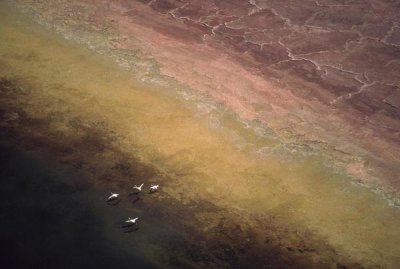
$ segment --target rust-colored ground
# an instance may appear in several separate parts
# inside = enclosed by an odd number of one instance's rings
[[[36,3],[17,1],[35,10],[42,21],[54,26],[61,32],[70,31],[72,40],[75,34],[86,32],[112,36],[100,50],[124,50],[126,55],[134,54],[154,59],[160,66],[160,72],[222,103],[246,120],[259,120],[278,133],[294,141],[320,145],[331,150],[339,156],[348,171],[370,186],[385,190],[387,197],[397,198],[400,187],[399,178],[399,121],[400,39],[399,17],[400,9],[396,1],[375,0],[365,1],[328,0],[322,1],[270,1],[256,0],[246,1],[182,0],[126,1],[122,0],[104,1],[99,0],[75,1],[56,0]]]

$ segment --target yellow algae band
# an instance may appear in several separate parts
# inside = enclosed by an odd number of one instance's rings
[[[72,119],[78,119],[88,125],[99,123],[113,133],[112,145],[124,153],[130,155],[154,166],[170,179],[163,191],[169,196],[179,200],[183,205],[206,199],[222,210],[240,212],[244,222],[254,224],[254,230],[262,232],[262,228],[256,220],[269,216],[276,216],[284,220],[288,226],[300,231],[309,230],[335,248],[339,254],[367,266],[377,265],[386,268],[400,268],[400,217],[399,210],[388,206],[385,201],[368,190],[351,184],[346,176],[326,167],[318,155],[305,155],[301,158],[295,158],[288,152],[283,150],[277,154],[258,155],[248,148],[256,147],[279,148],[278,142],[271,138],[259,138],[236,122],[236,118],[230,116],[217,118],[223,123],[209,126],[211,114],[198,115],[178,97],[167,93],[160,87],[140,84],[132,79],[132,75],[107,59],[55,37],[34,26],[25,24],[18,16],[4,15],[4,9],[0,17],[0,76],[27,90],[24,98],[14,100],[13,104],[33,118],[48,122],[49,131],[65,137],[80,136],[67,123]]]

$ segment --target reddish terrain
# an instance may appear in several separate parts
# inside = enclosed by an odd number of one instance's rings
[[[297,143],[313,144],[328,150],[346,167],[347,171],[372,187],[384,190],[386,196],[396,201],[400,193],[400,149],[400,15],[400,5],[397,1],[381,0],[321,0],[317,1],[265,0],[229,0],[224,1],[208,0],[142,0],[134,1],[122,0],[50,1],[37,2],[17,1],[33,9],[40,18],[48,23],[77,31],[82,28],[102,34],[113,33],[114,38],[107,43],[107,48],[139,52],[142,57],[152,58],[159,64],[161,73],[223,104],[245,120],[256,120],[266,125],[279,135]]]

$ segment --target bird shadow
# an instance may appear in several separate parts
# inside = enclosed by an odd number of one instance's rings
[[[140,228],[138,227],[133,227],[133,229],[130,225],[129,229],[126,229],[122,232],[126,233],[130,233],[138,231]]]
[[[115,206],[119,204],[120,202],[120,200],[119,199],[115,199],[113,200],[107,200],[106,203],[111,206]]]
[[[143,199],[140,197],[135,197],[135,198],[131,200],[132,205],[133,204],[136,203],[141,200]]]
[[[128,195],[128,196],[139,195],[140,193],[140,191],[132,191],[134,192],[130,192]]]

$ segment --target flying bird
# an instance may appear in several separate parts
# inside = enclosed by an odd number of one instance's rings
[[[140,192],[141,191],[144,184],[143,182],[139,187],[135,185],[133,188],[138,190]]]
[[[136,224],[136,221],[140,218],[137,217],[133,219],[129,218],[127,218],[129,219],[124,222],[132,225]]]
[[[119,194],[115,193],[110,192],[112,193],[111,194],[108,198],[107,200],[110,201],[114,200],[118,198]]]
[[[150,187],[150,191],[153,192],[157,191],[159,187],[159,185],[153,185],[153,183]]]

